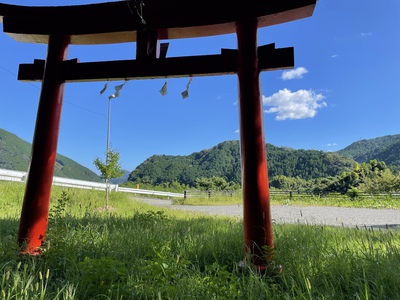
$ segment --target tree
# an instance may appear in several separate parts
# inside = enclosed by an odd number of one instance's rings
[[[196,179],[196,188],[200,190],[217,190],[221,191],[232,190],[236,190],[240,189],[240,185],[237,183],[230,181],[232,182],[227,182],[224,178],[215,176],[211,177],[213,178],[208,178],[204,177]]]
[[[400,175],[394,175],[390,169],[385,169],[380,172],[378,176],[369,177],[365,179],[363,183],[360,187],[365,191],[369,193],[376,193],[383,192],[387,193],[394,192],[398,192],[400,189]]]
[[[202,190],[212,190],[214,187],[214,185],[211,179],[209,178],[201,177],[203,178],[197,178],[196,181],[196,188]]]
[[[117,178],[122,176],[124,172],[121,168],[119,160],[120,156],[119,151],[110,149],[106,151],[106,162],[104,162],[98,157],[94,160],[94,164],[101,173],[101,178],[105,180],[106,184],[106,209],[108,209],[109,191],[109,180],[113,178]]]

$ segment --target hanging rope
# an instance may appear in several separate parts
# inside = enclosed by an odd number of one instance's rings
[[[132,15],[135,15],[134,10],[135,10],[137,15],[141,21],[143,25],[146,25],[146,22],[143,17],[143,6],[145,5],[143,0],[137,1],[139,0],[135,0],[135,4],[133,8],[133,10],[130,3],[133,0],[126,0],[129,9]]]

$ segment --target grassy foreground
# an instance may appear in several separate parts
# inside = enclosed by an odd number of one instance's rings
[[[104,205],[104,192],[54,188],[45,253],[39,257],[17,256],[16,238],[23,195],[23,185],[0,182],[0,299],[222,299],[400,299],[400,231],[373,231],[305,225],[275,225],[275,264],[283,266],[284,270],[281,274],[259,274],[248,267],[239,267],[239,262],[243,260],[243,227],[240,219],[204,216],[155,208],[130,200],[124,193],[111,193],[110,203],[114,211],[105,211],[100,208]]]

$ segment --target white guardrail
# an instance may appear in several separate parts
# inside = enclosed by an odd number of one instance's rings
[[[80,180],[60,177],[53,177],[53,185],[75,188],[87,189],[106,190],[106,185],[105,183]],[[116,184],[109,184],[110,191],[149,195],[171,197],[176,197],[183,198],[184,194],[159,191],[148,190],[128,188],[120,187]],[[0,180],[8,181],[23,182],[25,181],[27,176],[27,172],[15,171],[10,170],[0,169]]]

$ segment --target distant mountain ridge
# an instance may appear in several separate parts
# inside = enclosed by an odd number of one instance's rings
[[[21,139],[15,135],[0,128],[0,168],[18,171],[27,171],[30,163],[31,144]],[[91,181],[100,181],[100,177],[95,173],[89,169],[79,164],[71,159],[57,153],[54,175],[55,176],[77,179]]]
[[[373,159],[376,159],[380,161],[384,161],[388,167],[395,171],[400,171],[400,134],[395,135],[390,135],[379,137],[372,139],[366,139],[355,142],[341,150],[337,151],[338,154],[351,157],[358,163],[368,162]]]
[[[241,171],[239,141],[235,140],[223,142],[214,147],[184,156],[154,155],[138,166],[130,175],[128,180],[133,181],[140,181],[146,183],[151,183],[156,185],[165,183],[175,181],[192,186],[196,185],[196,178],[206,177],[209,178],[215,176],[224,178],[228,182],[240,183],[241,179]],[[283,175],[289,177],[300,177],[306,179],[334,176],[345,170],[349,170],[353,168],[355,164],[354,160],[348,157],[344,157],[338,154],[314,150],[296,150],[285,147],[277,147],[267,143],[268,169],[270,177],[278,175]]]
[[[294,149],[286,147],[277,147],[271,144],[266,143],[267,151],[269,178],[280,174],[289,177],[299,177],[307,179],[335,176],[346,170],[352,169],[356,162],[361,163],[376,159],[383,162],[394,171],[400,171],[400,134],[357,141],[343,149],[335,152],[327,152],[315,150]],[[211,148],[207,149],[184,156],[160,155],[152,155],[131,172],[126,171],[122,178],[114,179],[117,183],[125,182],[128,174],[128,180],[157,184],[176,181],[194,186],[197,178],[217,176],[233,182],[240,183],[241,179],[241,171],[239,141],[234,140],[221,143]],[[21,139],[15,135],[0,128],[0,168],[21,171],[27,171],[29,165],[31,149],[31,144]],[[89,169],[64,156],[57,154],[54,176],[93,181],[101,181],[100,177]]]
[[[383,161],[393,170],[398,170],[400,165],[400,135],[394,135],[368,140],[358,141],[337,152],[329,152],[301,149],[297,150],[286,147],[278,147],[267,143],[268,172],[270,178],[277,175],[283,175],[287,177],[299,177],[307,180],[339,175],[344,171],[353,169],[356,163],[368,162],[373,159]],[[133,170],[129,176],[128,181],[139,181],[156,185],[174,181],[194,186],[196,178],[217,176],[233,182],[240,183],[241,175],[239,140],[223,142],[211,148],[185,156],[153,155]]]

